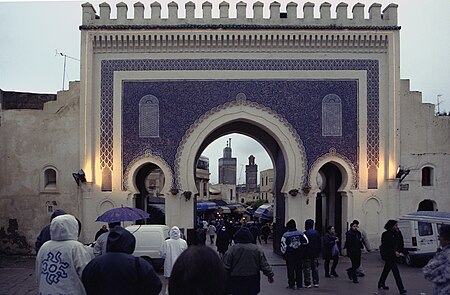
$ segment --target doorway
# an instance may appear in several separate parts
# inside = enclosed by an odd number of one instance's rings
[[[326,163],[321,167],[317,176],[317,183],[320,189],[316,196],[316,228],[322,235],[326,232],[326,228],[330,225],[334,226],[339,239],[342,240],[342,200],[342,196],[339,190],[342,184],[342,174],[338,167],[331,163]]]
[[[159,166],[153,163],[147,163],[141,166],[136,174],[135,181],[136,187],[140,193],[135,194],[136,207],[145,211],[151,216],[146,220],[136,221],[136,224],[165,224],[165,202],[162,194],[161,193],[165,183],[165,178],[164,174]]]

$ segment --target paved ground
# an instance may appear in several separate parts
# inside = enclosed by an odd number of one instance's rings
[[[262,245],[269,262],[272,266],[275,273],[275,281],[272,285],[267,282],[266,277],[262,276],[261,285],[262,288],[261,295],[300,294],[310,295],[327,294],[361,294],[381,295],[398,294],[392,274],[390,274],[387,281],[387,285],[391,287],[389,291],[380,291],[376,288],[379,275],[383,267],[383,263],[379,257],[379,253],[375,252],[363,254],[362,262],[367,276],[360,278],[360,284],[354,284],[345,276],[345,269],[351,266],[348,257],[341,257],[337,270],[340,278],[325,278],[323,270],[323,261],[320,259],[320,284],[319,288],[296,290],[286,290],[287,280],[285,262],[278,256],[272,252],[272,244]],[[10,257],[0,256],[0,295],[19,295],[36,294],[37,290],[35,282],[34,267],[34,257]],[[408,290],[408,294],[423,295],[427,294],[431,295],[432,285],[424,279],[421,273],[420,267],[411,267],[400,265],[400,271],[405,287]],[[164,281],[161,273],[160,278]]]

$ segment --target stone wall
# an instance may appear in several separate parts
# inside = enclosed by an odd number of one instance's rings
[[[79,159],[79,92],[79,82],[71,82],[69,90],[58,93],[57,99],[43,104],[43,109],[28,109],[24,107],[2,111],[0,133],[2,140],[0,147],[0,213],[0,222],[2,245],[11,249],[16,247],[19,252],[34,252],[34,242],[42,227],[49,223],[51,210],[60,209],[79,217],[79,207],[78,188],[71,174],[80,170]],[[51,187],[44,185],[44,171],[48,168],[54,169],[56,173],[56,185]],[[17,93],[17,99],[33,98],[34,94],[27,94]],[[12,102],[15,97],[10,96]]]

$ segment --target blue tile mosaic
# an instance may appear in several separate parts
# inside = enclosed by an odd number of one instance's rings
[[[124,170],[133,158],[149,148],[161,157],[173,168],[177,147],[182,137],[191,124],[207,111],[228,101],[234,100],[237,94],[241,92],[247,94],[247,99],[266,106],[282,116],[296,129],[304,144],[309,166],[332,147],[347,158],[357,167],[358,154],[357,101],[358,85],[356,80],[334,80],[308,81],[304,80],[286,81],[263,80],[255,81],[167,81],[123,82],[123,165]],[[228,70],[232,71],[253,70],[365,70],[367,74],[367,121],[368,127],[367,134],[368,166],[378,166],[379,156],[379,134],[378,115],[379,103],[378,60],[210,60],[202,59],[186,60],[104,60],[101,64],[101,96],[100,166],[113,168],[112,158],[113,154],[112,141],[113,120],[112,116],[113,104],[113,75],[115,71],[145,71],[208,70]],[[160,138],[138,138],[138,100],[148,94],[155,95],[160,101]],[[324,96],[331,93],[339,95],[342,99],[343,120],[342,125],[343,137],[321,137],[321,101]]]

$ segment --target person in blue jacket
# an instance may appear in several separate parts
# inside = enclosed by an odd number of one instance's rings
[[[47,241],[51,240],[50,231],[50,223],[44,227],[41,231],[39,235],[36,240],[35,244],[35,248],[36,254],[40,251],[39,250],[43,244]],[[60,209],[57,209],[52,213],[50,221],[51,222],[55,217],[67,214],[64,210]]]
[[[312,276],[312,283],[314,287],[319,287],[318,258],[321,252],[321,236],[319,232],[314,228],[314,221],[311,219],[307,219],[305,222],[305,230],[304,234],[308,239],[309,243],[304,247],[303,272],[305,288],[311,288],[311,274]]]
[[[295,289],[295,285],[297,285],[297,289],[301,289],[303,284],[302,277],[302,246],[308,244],[308,239],[302,232],[297,230],[295,220],[291,219],[286,223],[287,232],[284,233],[281,239],[281,251],[283,254],[286,261],[287,272],[288,280],[288,289]]]
[[[89,262],[85,268],[82,275],[82,281],[87,294],[106,295],[127,295],[138,294],[155,295],[159,294],[162,288],[162,284],[158,276],[155,272],[151,264],[145,260],[131,255],[134,251],[136,243],[135,237],[128,231],[120,226],[117,226],[109,231],[106,250],[106,254],[98,256]]]

